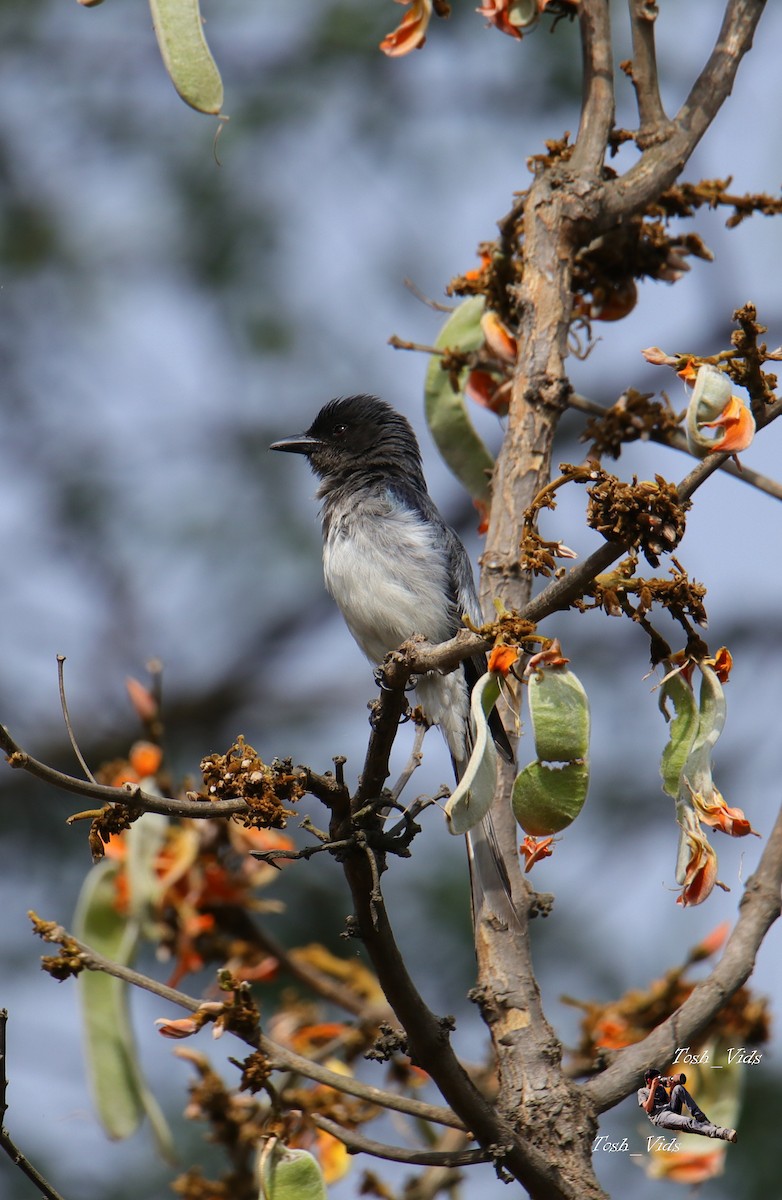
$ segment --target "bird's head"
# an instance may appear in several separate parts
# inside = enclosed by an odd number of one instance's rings
[[[342,480],[352,475],[364,475],[375,472],[392,475],[401,473],[408,477],[421,475],[421,461],[419,447],[413,430],[407,419],[382,400],[370,395],[357,395],[330,401],[321,410],[305,433],[286,438],[272,444],[269,449],[302,454],[307,457],[315,474],[323,480]]]

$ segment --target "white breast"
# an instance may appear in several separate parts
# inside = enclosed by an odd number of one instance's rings
[[[420,518],[391,499],[378,498],[362,506],[362,520],[358,523],[350,511],[331,520],[324,546],[324,575],[327,588],[340,608],[353,636],[371,662],[380,663],[385,655],[414,633],[420,633],[433,642],[443,641],[452,634],[445,602],[448,592],[447,566]]]
[[[442,548],[434,543],[430,532],[421,519],[390,496],[362,501],[362,520],[357,522],[353,512],[331,513],[323,553],[325,584],[341,610],[354,639],[373,664],[380,664],[385,656],[417,632],[435,644],[453,636],[453,615],[448,608],[449,587],[448,568]],[[461,767],[466,758],[466,737],[468,694],[462,670],[445,675],[431,674],[419,678],[416,697],[429,721],[440,726],[453,757]]]

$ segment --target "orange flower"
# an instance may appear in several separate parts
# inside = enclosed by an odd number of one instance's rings
[[[293,1049],[302,1054],[307,1054],[346,1034],[348,1028],[344,1023],[336,1022],[322,1022],[299,1027],[290,1037],[290,1044]]]
[[[625,1019],[621,1017],[607,1014],[596,1022],[594,1029],[594,1042],[597,1047],[615,1050],[621,1049],[628,1045],[632,1044],[637,1040],[637,1036]]]
[[[161,748],[153,743],[141,740],[135,743],[131,748],[129,755],[129,762],[140,779],[156,775],[160,767],[163,757]]]
[[[105,769],[111,773],[105,779],[109,786],[118,788],[127,783],[136,784],[140,783],[140,777],[137,771],[133,768],[129,762],[118,762]]]
[[[123,863],[127,856],[127,844],[123,833],[111,834],[105,845],[105,853],[106,857]]]
[[[486,267],[490,265],[492,261],[491,257],[488,253],[482,252],[480,256],[481,261],[479,267],[473,268],[464,273],[463,278],[468,281],[473,282],[477,281],[481,276]]]
[[[711,956],[721,950],[730,931],[730,921],[724,921],[717,926],[691,951],[689,957],[691,961],[698,961]]]
[[[488,349],[497,357],[504,362],[515,363],[517,352],[517,343],[515,338],[494,312],[487,311],[482,314],[480,323]]]
[[[330,1134],[322,1130],[318,1130],[315,1135],[314,1148],[323,1172],[324,1180],[327,1185],[334,1183],[343,1178],[350,1168],[351,1162],[349,1153],[344,1143]]]
[[[279,973],[279,961],[272,956],[265,956],[257,963],[252,966],[237,960],[231,967],[232,973],[237,980],[250,983],[265,983],[276,979]]]
[[[689,857],[683,876],[679,881],[682,885],[682,891],[676,902],[683,907],[700,904],[708,897],[716,884],[717,860],[715,852],[706,839],[689,831],[685,831],[686,842],[689,850]]]
[[[488,670],[506,677],[510,671],[513,665],[518,660],[518,647],[506,645],[497,645],[491,651],[488,658]]]
[[[384,38],[379,47],[388,56],[393,57],[402,56],[423,45],[425,41],[427,28],[432,14],[432,0],[413,0],[410,9],[404,16],[399,26]],[[409,0],[396,0],[397,3],[406,4]]]
[[[473,498],[473,504],[479,515],[479,523],[477,529],[478,534],[484,535],[488,532],[489,524],[490,509],[488,504],[485,500],[478,498]]]
[[[521,27],[528,27],[535,23],[538,15],[536,3],[532,0],[526,4],[519,4],[517,0],[486,0],[476,11],[502,32],[517,39],[523,36]]]
[[[511,394],[511,380],[502,381],[487,371],[475,369],[468,374],[464,389],[465,396],[480,406],[485,408],[500,416],[506,415],[509,409]]]
[[[759,836],[752,828],[741,809],[727,806],[720,792],[715,787],[708,801],[701,793],[691,792],[693,804],[700,819],[708,826],[719,829],[730,836],[741,837],[751,834]]]
[[[684,364],[677,372],[680,378],[687,384],[694,385],[698,373],[698,369],[695,364],[695,360],[688,358]]]
[[[711,443],[710,450],[714,452],[723,452],[736,453],[745,449],[750,445],[754,437],[756,427],[754,418],[749,408],[736,396],[731,396],[724,409],[713,421],[701,422],[701,428],[723,428],[723,436]]]
[[[715,655],[713,662],[713,668],[720,682],[724,683],[728,682],[733,663],[732,655],[726,647],[720,647]]]
[[[649,1165],[648,1174],[655,1179],[664,1179],[683,1184],[697,1185],[717,1176],[724,1171],[725,1145],[703,1152],[680,1150],[674,1154],[663,1151],[655,1154]]]
[[[141,721],[147,723],[155,719],[158,714],[158,707],[157,702],[151,691],[136,679],[132,677],[127,677],[125,682],[127,691],[135,712]]]
[[[536,654],[531,656],[525,669],[525,677],[546,666],[555,667],[566,665],[570,660],[564,657],[559,639],[555,638],[549,643],[547,647]]]
[[[520,851],[525,860],[525,873],[530,871],[533,865],[537,862],[552,855],[554,838],[550,836],[538,840],[528,835],[520,845]]]
[[[189,1017],[174,1020],[158,1019],[154,1023],[159,1027],[158,1031],[162,1036],[173,1039],[182,1039],[193,1035],[201,1028],[200,1023],[193,1018]]]

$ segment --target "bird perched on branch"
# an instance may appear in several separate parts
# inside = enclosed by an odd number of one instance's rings
[[[316,496],[322,501],[323,564],[326,587],[338,605],[354,639],[375,666],[416,632],[436,644],[452,638],[463,625],[463,616],[480,623],[481,615],[468,554],[455,532],[447,526],[427,491],[417,439],[407,419],[375,396],[356,395],[327,402],[306,432],[273,443],[272,450],[304,454],[320,483]],[[472,737],[469,714],[470,689],[487,667],[484,655],[476,655],[447,675],[432,672],[417,678],[416,695],[427,720],[441,728],[450,752],[458,781],[469,759]],[[502,894],[491,906],[507,910],[510,890],[489,819],[468,836],[473,882],[473,909],[491,895]],[[496,708],[490,716],[490,728],[499,753],[512,762],[513,752]]]

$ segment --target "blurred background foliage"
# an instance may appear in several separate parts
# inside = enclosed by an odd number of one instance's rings
[[[376,48],[402,11],[384,0],[241,0],[204,6],[210,44],[224,76],[228,122],[221,130],[180,103],[162,69],[145,4],[111,0],[93,11],[56,0],[0,1],[0,538],[2,553],[0,718],[33,754],[71,770],[57,699],[55,653],[64,653],[70,706],[82,748],[92,764],[124,751],[138,733],[122,683],[154,655],[163,659],[168,762],[178,776],[243,732],[265,758],[284,754],[323,770],[339,752],[359,771],[372,678],[322,590],[314,487],[304,465],[266,456],[270,440],[303,429],[326,398],[375,391],[406,412],[421,436],[432,493],[478,557],[475,511],[438,461],[422,422],[424,358],[387,347],[391,333],[429,343],[444,319],[406,289],[405,278],[439,301],[449,277],[475,265],[475,251],[529,180],[525,159],[577,124],[580,70],[575,28],[562,23],[553,38],[543,26],[520,45],[484,27],[472,4],[456,3],[451,21],[434,21],[425,50],[392,62]],[[606,999],[661,973],[719,921],[731,917],[760,845],[720,842],[721,876],[734,890],[685,913],[674,905],[675,824],[657,775],[665,731],[650,690],[644,636],[599,614],[552,620],[594,706],[593,787],[584,815],[536,876],[537,887],[557,893],[554,914],[535,931],[541,986],[561,1036],[575,1044],[578,1016],[559,996]],[[68,921],[89,857],[84,829],[63,825],[76,803],[2,771],[2,1003],[10,1009],[8,1125],[20,1145],[68,1198],[166,1197],[171,1170],[154,1159],[146,1131],[124,1146],[108,1146],[92,1113],[84,1079],[74,987],[41,977],[25,910]],[[736,658],[717,778],[724,794],[766,834],[779,798],[779,506],[732,479],[713,480],[699,495],[679,557],[708,588],[711,648],[727,642]],[[782,225],[755,217],[727,236],[722,213],[702,213],[696,226],[717,255],[674,287],[649,285],[622,326],[605,326],[587,359],[571,361],[576,389],[608,404],[626,387],[670,391],[675,408],[685,404],[672,378],[641,360],[644,345],[709,354],[729,344],[731,310],[753,298],[774,346],[782,337],[777,271]],[[463,847],[432,817],[410,863],[394,863],[387,890],[403,944],[430,1003],[459,1017],[458,1046],[479,1056],[484,1038],[465,994],[473,979]],[[735,191],[774,191],[780,178],[782,132],[773,95],[782,13],[770,5],[731,100],[693,161],[688,178],[734,175]],[[748,1068],[745,1116],[723,1180],[705,1186],[713,1200],[765,1200],[782,1164],[770,1124],[779,1107],[778,1031],[760,1066]],[[285,873],[273,893],[288,905],[274,932],[296,943],[321,939],[337,951],[348,903],[336,866],[318,859]],[[682,100],[719,27],[720,7],[683,0],[662,7],[659,25],[663,96],[670,109]],[[140,996],[133,1000],[145,1067],[178,1131],[184,1162],[209,1160],[198,1131],[179,1121],[189,1071],[152,1032],[162,1004]],[[597,1169],[608,1190],[645,1200],[673,1187],[646,1181],[625,1154],[605,1155]],[[595,543],[583,526],[583,494],[574,488],[545,525],[581,553]],[[619,470],[681,478],[689,464],[675,452],[637,444]],[[779,929],[773,929],[760,958],[756,988],[779,996]],[[642,1141],[646,1132],[631,1099],[607,1117],[601,1131]],[[774,425],[745,456],[749,464],[775,474],[781,434]],[[449,771],[435,733],[417,786],[432,791]],[[0,1160],[0,1191],[14,1200],[34,1194],[7,1160]],[[580,417],[563,422],[561,458],[578,460]],[[616,61],[630,56],[623,4],[616,3]],[[633,123],[631,85],[621,76],[617,123]],[[503,433],[493,416],[474,414],[493,448]],[[489,1171],[465,1189],[505,1195]],[[358,1168],[334,1194],[356,1195]]]

